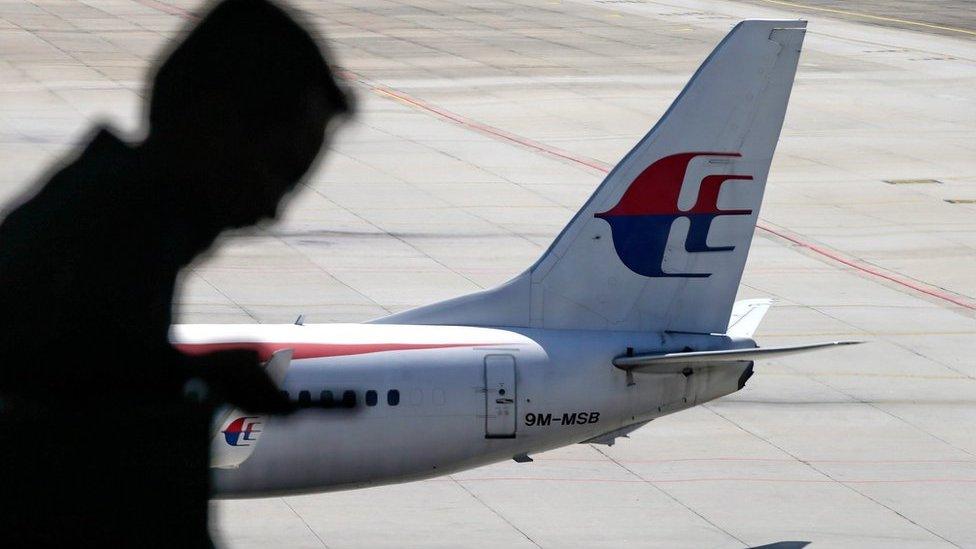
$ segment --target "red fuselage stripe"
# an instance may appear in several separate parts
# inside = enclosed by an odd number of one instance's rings
[[[443,344],[427,343],[414,344],[408,343],[365,343],[351,344],[329,343],[304,343],[239,341],[238,342],[202,343],[181,343],[175,344],[176,348],[189,355],[201,355],[217,351],[236,349],[250,349],[258,352],[260,360],[268,360],[274,352],[284,349],[294,349],[293,359],[319,358],[356,355],[390,351],[417,350],[480,346],[486,344],[476,343],[447,343]]]

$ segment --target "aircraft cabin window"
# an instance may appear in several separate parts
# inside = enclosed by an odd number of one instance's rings
[[[375,406],[377,403],[377,392],[374,390],[368,390],[365,395],[365,402],[367,406]]]
[[[311,396],[309,390],[303,390],[299,392],[298,402],[300,407],[311,407]]]
[[[323,390],[320,394],[320,402],[322,407],[327,408],[331,408],[335,406],[335,399],[332,391],[328,390]]]
[[[347,390],[343,392],[342,401],[342,405],[347,408],[352,408],[356,406],[357,399],[355,391],[351,390]]]
[[[400,399],[400,395],[399,391],[394,389],[395,390],[389,390],[387,394],[387,399],[388,405],[393,406],[398,406]]]

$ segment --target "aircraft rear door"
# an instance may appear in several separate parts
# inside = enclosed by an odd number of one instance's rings
[[[485,374],[486,438],[512,438],[516,436],[517,407],[516,388],[516,362],[514,356],[508,355],[487,355],[484,361]]]

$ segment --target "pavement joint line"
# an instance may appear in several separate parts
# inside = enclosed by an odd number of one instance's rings
[[[386,130],[370,126],[374,130],[389,136],[444,155],[452,159],[472,167],[489,173],[523,189],[524,187],[502,175],[484,167],[478,166],[453,154],[440,150],[426,143],[407,137],[391,133]],[[530,235],[514,231],[490,219],[472,212],[466,213],[491,225],[503,233],[496,236],[512,237],[522,240],[536,248],[543,248],[531,240]],[[419,193],[429,195],[433,199],[444,203],[444,210],[456,210],[458,206],[440,198],[435,197],[426,190],[416,184],[400,179],[401,183],[410,187]],[[485,288],[468,276],[453,269],[449,269],[481,289]],[[526,190],[546,200],[555,207],[563,207],[549,198],[527,189]],[[391,174],[384,166],[377,168],[380,172],[399,179],[395,174]],[[407,237],[388,231],[387,234],[399,239]],[[425,253],[431,260],[440,263],[433,257]]]
[[[878,401],[874,401],[858,398],[850,394],[845,391],[832,386],[814,376],[806,376],[812,381],[837,392],[851,399],[850,404],[854,405],[861,404],[865,405],[904,424],[923,435],[940,442],[957,451],[970,456],[976,457],[976,454],[956,445],[942,437],[921,427],[888,409],[883,407],[884,402]],[[913,400],[912,403],[917,403],[917,400]],[[713,410],[716,414],[722,416]]]
[[[873,46],[877,46],[891,48],[899,48],[899,46],[893,46],[887,43],[867,40],[863,40],[850,37],[832,34],[828,32],[818,31],[808,31],[808,34],[815,35],[842,41]],[[922,49],[915,47],[903,47],[904,52],[916,52],[924,54],[934,55],[954,58],[955,60],[974,62],[974,58],[955,55],[951,55],[931,50]],[[904,29],[895,29],[898,30],[906,30]]]
[[[347,69],[337,69],[338,72],[381,95],[406,103],[414,107],[431,113],[465,127],[546,155],[588,167],[606,174],[611,168],[607,163],[592,159],[514,134],[446,110],[397,90],[372,82],[360,75]],[[841,254],[788,233],[783,228],[777,229],[760,219],[757,228],[793,243],[818,255],[842,264],[871,276],[882,279],[915,291],[953,304],[966,309],[976,311],[976,303],[955,296],[942,289],[935,288],[926,283],[912,281],[900,274],[889,274],[880,268],[866,265],[854,258],[848,258]],[[187,10],[156,0],[133,0],[138,3],[192,21],[200,20],[198,16]],[[787,3],[777,0],[763,0],[770,2]]]
[[[774,462],[795,463],[796,459],[780,458],[759,458],[755,457],[718,456],[714,457],[694,458],[631,459],[622,459],[616,460],[620,463],[649,464],[695,462],[756,462],[761,463]],[[947,463],[976,464],[976,459],[895,459],[879,460],[857,459],[812,459],[804,461],[811,463],[858,464],[925,464],[938,463],[943,464]],[[532,458],[536,461],[571,462],[603,462],[607,460],[594,458],[577,458],[541,457]]]
[[[883,379],[913,379],[936,380],[956,380],[973,381],[973,378],[962,374],[953,376],[949,375],[901,374],[868,373],[862,372],[824,372],[816,373],[812,372],[798,373],[786,373],[764,372],[764,375],[781,376],[815,376],[827,378],[834,377],[878,378]]]
[[[832,385],[820,377],[813,375],[807,375],[808,379],[829,389],[837,392],[857,403],[863,404],[904,424],[925,436],[938,441],[958,451],[970,456],[976,457],[973,453],[932,432],[925,429],[890,410],[882,406],[883,402],[871,401],[856,396],[845,390]],[[887,341],[902,349],[941,366],[948,370],[967,377],[967,381],[973,380],[974,378],[948,364],[913,350],[892,340]],[[811,308],[819,313],[858,330],[858,328],[849,322],[816,308]],[[710,406],[704,406],[719,416],[724,417]],[[819,471],[815,466],[808,465],[812,468]],[[787,366],[787,370],[795,370]]]
[[[856,399],[852,397],[846,399],[786,400],[754,399],[737,397],[729,397],[719,403],[724,408],[736,407],[744,405],[768,407],[823,407],[827,406],[835,408],[862,405],[868,405],[874,407],[878,405],[896,405],[933,406],[973,405],[973,399],[938,399],[924,400],[915,398],[887,399],[872,398],[868,399]],[[798,372],[791,375],[798,377],[806,377],[812,381],[819,382],[818,377],[830,377],[817,374],[809,374],[805,376]],[[764,376],[782,377],[788,374],[764,373]],[[960,450],[966,455],[976,455],[966,450]],[[907,422],[905,422],[915,430],[921,429]],[[904,421],[901,417],[892,415],[893,418]],[[829,388],[833,388],[828,385],[820,383]],[[885,413],[884,409],[878,410]]]
[[[837,479],[824,475],[825,478],[750,477],[698,477],[676,478],[649,478],[634,474],[636,478],[625,479],[613,478],[564,477],[501,476],[458,478],[457,482],[524,482],[602,483],[629,484],[650,484],[670,497],[671,496],[655,484],[677,484],[711,482],[747,482],[770,483],[827,484],[929,484],[952,483],[976,483],[976,478],[949,478],[945,477],[925,478],[893,479]],[[423,482],[451,482],[451,479],[433,478]],[[808,462],[797,459],[790,462],[802,465]],[[677,503],[688,509],[681,501],[671,497]],[[724,532],[720,527],[714,526]]]
[[[780,238],[787,240],[800,247],[867,274],[905,287],[910,289],[954,304],[969,310],[976,310],[976,303],[954,295],[948,291],[921,281],[915,281],[899,273],[892,274],[886,269],[868,264],[862,260],[831,250],[826,247],[802,239],[798,236],[781,228],[776,228],[768,222],[759,222],[757,227]]]
[[[234,299],[218,287],[205,277],[202,271],[195,266],[189,266],[190,271],[233,305],[239,309],[249,317],[256,323],[260,323],[260,319],[243,305]],[[183,305],[178,300],[177,305]]]
[[[472,120],[408,95],[402,92],[380,85],[371,83],[357,75],[357,80],[377,93],[396,100],[421,110],[428,111],[457,124],[501,140],[510,142],[546,155],[586,166],[600,172],[605,173],[610,169],[605,163],[576,155],[567,151],[510,133],[495,127]]]
[[[817,467],[813,462],[802,459],[768,439],[748,429],[737,422],[717,411],[711,406],[706,404],[701,406],[739,429],[785,454],[793,458],[799,463],[804,465],[830,481],[839,485],[885,509],[920,529],[941,540],[955,547],[960,547],[959,545],[903,514],[892,507],[852,486],[855,482],[851,480],[836,478],[827,472]],[[867,483],[862,481],[856,484],[863,484]]]
[[[976,455],[969,451],[956,445],[942,437],[932,432],[928,431],[890,410],[882,406],[884,402],[876,400],[868,400],[861,398],[855,396],[842,389],[836,387],[819,378],[824,376],[811,375],[805,375],[806,378],[831,390],[839,393],[850,399],[850,404],[863,404],[880,412],[883,414],[899,421],[925,436],[932,438],[953,449],[969,456],[976,457]],[[952,371],[965,375],[954,368],[940,362],[932,360],[936,363]],[[710,406],[705,406],[710,410],[717,415],[722,416]],[[972,377],[967,376],[966,381],[972,381]],[[913,400],[912,403],[917,403],[917,400]],[[787,367],[788,371],[794,369]]]
[[[303,186],[324,199],[332,203],[346,212],[351,215],[382,232],[383,234],[392,238],[412,249],[419,254],[429,259],[446,270],[459,276],[480,290],[484,287],[468,276],[450,267],[440,260],[434,257],[407,240],[406,238],[395,233],[385,230],[368,219],[347,208],[346,207],[331,200],[325,195],[312,185],[305,181]],[[383,309],[390,313],[390,309],[376,303]],[[356,290],[359,293],[371,301],[375,301]]]
[[[303,186],[340,208],[350,215],[373,227],[384,234],[398,241],[419,254],[429,259],[446,270],[457,275],[467,281],[476,288],[483,290],[484,286],[465,274],[454,269],[440,260],[421,249],[415,244],[407,240],[407,236],[391,231],[387,231],[375,223],[339,203],[333,201],[307,181],[304,181]],[[414,185],[401,180],[401,183],[408,185],[421,192],[426,192]],[[399,179],[380,167],[379,171],[395,179]],[[372,128],[385,133],[393,138],[393,135],[378,128]],[[390,312],[390,309],[376,303],[385,311]]]
[[[520,534],[533,545],[541,549],[543,547],[533,539],[525,532],[512,522],[499,511],[490,505],[463,484],[464,479],[459,479],[452,475],[448,475],[440,480],[452,482],[475,500]]]
[[[821,36],[838,40],[889,48],[893,48],[906,51],[911,51],[941,55],[947,55],[940,52],[922,49],[915,47],[893,46],[888,43],[857,39],[852,37],[836,35],[828,32],[813,30],[808,29],[806,34]],[[789,5],[800,6],[802,5],[776,0],[756,0],[757,2],[762,1],[784,5]],[[905,20],[901,23],[910,24],[915,23],[921,25],[930,25],[926,23],[912,22]],[[654,2],[671,7],[679,7],[678,5],[660,2]],[[960,60],[973,61],[973,59],[953,56]],[[976,35],[976,32],[963,29],[957,29],[967,33],[971,33]],[[815,7],[808,7],[808,9],[815,10]],[[905,29],[900,29],[893,27],[898,30],[907,30]],[[879,16],[868,16],[871,17],[881,17]]]
[[[603,456],[630,475],[635,477],[635,481],[650,486],[688,511],[697,516],[707,524],[747,547],[752,546],[743,540],[708,518],[702,513],[692,507],[661,487],[657,485],[659,481],[648,479],[631,469],[602,449],[593,444],[588,444],[592,449]],[[611,479],[594,479],[605,483]],[[627,482],[623,478],[616,480]]]
[[[975,333],[971,330],[949,331],[886,331],[872,331],[870,335],[886,337],[903,337],[960,336],[971,336]],[[851,335],[851,331],[812,331],[810,332],[781,332],[764,334],[762,338],[791,338],[814,337],[847,337]],[[797,307],[804,309],[830,309],[859,308],[865,305],[847,307],[813,304],[805,306],[788,305],[784,306],[777,304],[780,308]],[[876,306],[880,308],[891,308],[912,310],[918,307],[894,307]]]
[[[814,6],[782,0],[760,0],[763,2],[773,4],[809,10],[863,18],[923,27],[928,28],[953,32],[976,36],[976,31],[954,27],[945,26],[922,22],[882,16],[873,15],[859,12]]]
[[[954,373],[965,377],[970,380],[976,379],[971,375],[964,371],[962,371],[943,361],[929,356],[913,349],[904,343],[900,342],[898,338],[885,338],[886,342],[902,350],[938,365]],[[823,307],[812,306],[808,308],[851,328],[860,334],[864,334],[868,336],[876,336],[879,335],[860,327],[851,322],[825,311]]]
[[[136,3],[171,15],[175,15],[191,21],[199,21],[201,17],[191,11],[175,6],[171,4],[156,0],[132,0]]]
[[[482,23],[481,27],[495,31],[512,32],[524,38],[538,41],[548,44],[556,44],[580,52],[586,55],[600,55],[600,52],[584,48],[575,43],[559,41],[549,37],[542,39],[518,27],[510,30],[496,26]],[[374,31],[386,37],[404,41],[411,44],[441,52],[452,57],[456,57],[456,55],[430,44],[410,39],[402,35],[379,31]],[[518,16],[521,11],[522,5],[510,2],[503,2],[512,8],[508,14],[512,19],[523,22],[532,21]],[[603,36],[599,36],[600,40],[605,40],[625,46],[631,45],[630,43]],[[600,18],[585,17],[581,14],[574,14],[579,19],[592,22],[602,22]],[[497,70],[504,70],[504,67],[481,60],[480,63]],[[482,14],[491,14],[490,10],[481,9],[475,5],[470,8]],[[518,51],[502,46],[503,50],[516,55],[521,55]],[[439,14],[436,10],[425,8],[418,8],[433,15]],[[549,13],[558,13],[557,11],[538,6],[536,8]],[[437,29],[434,27],[416,22],[419,27],[427,29]],[[474,37],[479,42],[493,46],[494,44],[478,37]],[[579,31],[586,35],[585,25]],[[370,30],[360,26],[356,27],[362,30]],[[499,1],[497,4],[504,3]]]
[[[335,281],[389,314],[391,310],[384,306],[368,295],[356,288],[352,286],[345,281],[337,277],[335,273],[329,271],[309,257],[293,244],[285,236],[276,235],[272,232],[268,231],[262,227],[260,230],[265,234],[279,241],[306,261],[316,270]],[[311,188],[311,185],[303,183],[304,187]],[[315,192],[313,193],[326,198],[322,194]]]
[[[29,28],[16,23],[9,22],[14,28],[29,34],[35,37],[60,53],[70,58],[79,64],[95,72],[101,77],[118,85],[118,83],[101,69],[93,66],[81,59],[75,52],[67,51],[41,35],[38,29]],[[31,1],[31,5],[36,7],[48,15],[54,15],[50,11]],[[50,92],[63,100],[65,99],[62,94],[57,92],[65,90],[59,90],[51,89]],[[33,76],[27,76],[35,83],[43,87],[43,83],[39,81]],[[84,114],[78,110],[76,106],[67,101],[71,109],[80,114]],[[23,137],[30,137],[25,135]]]
[[[311,527],[302,515],[296,511],[292,505],[288,502],[286,498],[282,497],[280,499],[291,511],[305,526],[312,535],[319,541],[321,545],[327,549],[329,549],[329,546],[315,530],[315,529]]]

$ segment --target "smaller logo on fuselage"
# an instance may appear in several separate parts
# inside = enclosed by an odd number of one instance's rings
[[[732,251],[734,246],[708,246],[707,241],[712,222],[716,217],[734,215],[752,215],[752,209],[722,210],[718,208],[717,201],[722,185],[729,180],[753,180],[751,175],[707,175],[702,179],[696,202],[690,210],[678,209],[678,202],[689,163],[698,156],[727,157],[740,157],[739,153],[688,152],[667,156],[654,162],[635,178],[619,201],[612,209],[594,215],[610,224],[615,249],[622,262],[633,271],[646,277],[675,277],[698,278],[709,277],[711,273],[676,273],[663,271],[664,258],[673,222],[680,217],[688,217],[690,224],[684,248],[687,253],[706,253]]]
[[[260,422],[250,420],[259,419],[255,416],[243,416],[236,419],[229,424],[225,430],[221,431],[225,437],[227,444],[233,446],[249,446],[249,443],[257,440],[257,435],[262,431],[256,428]]]

